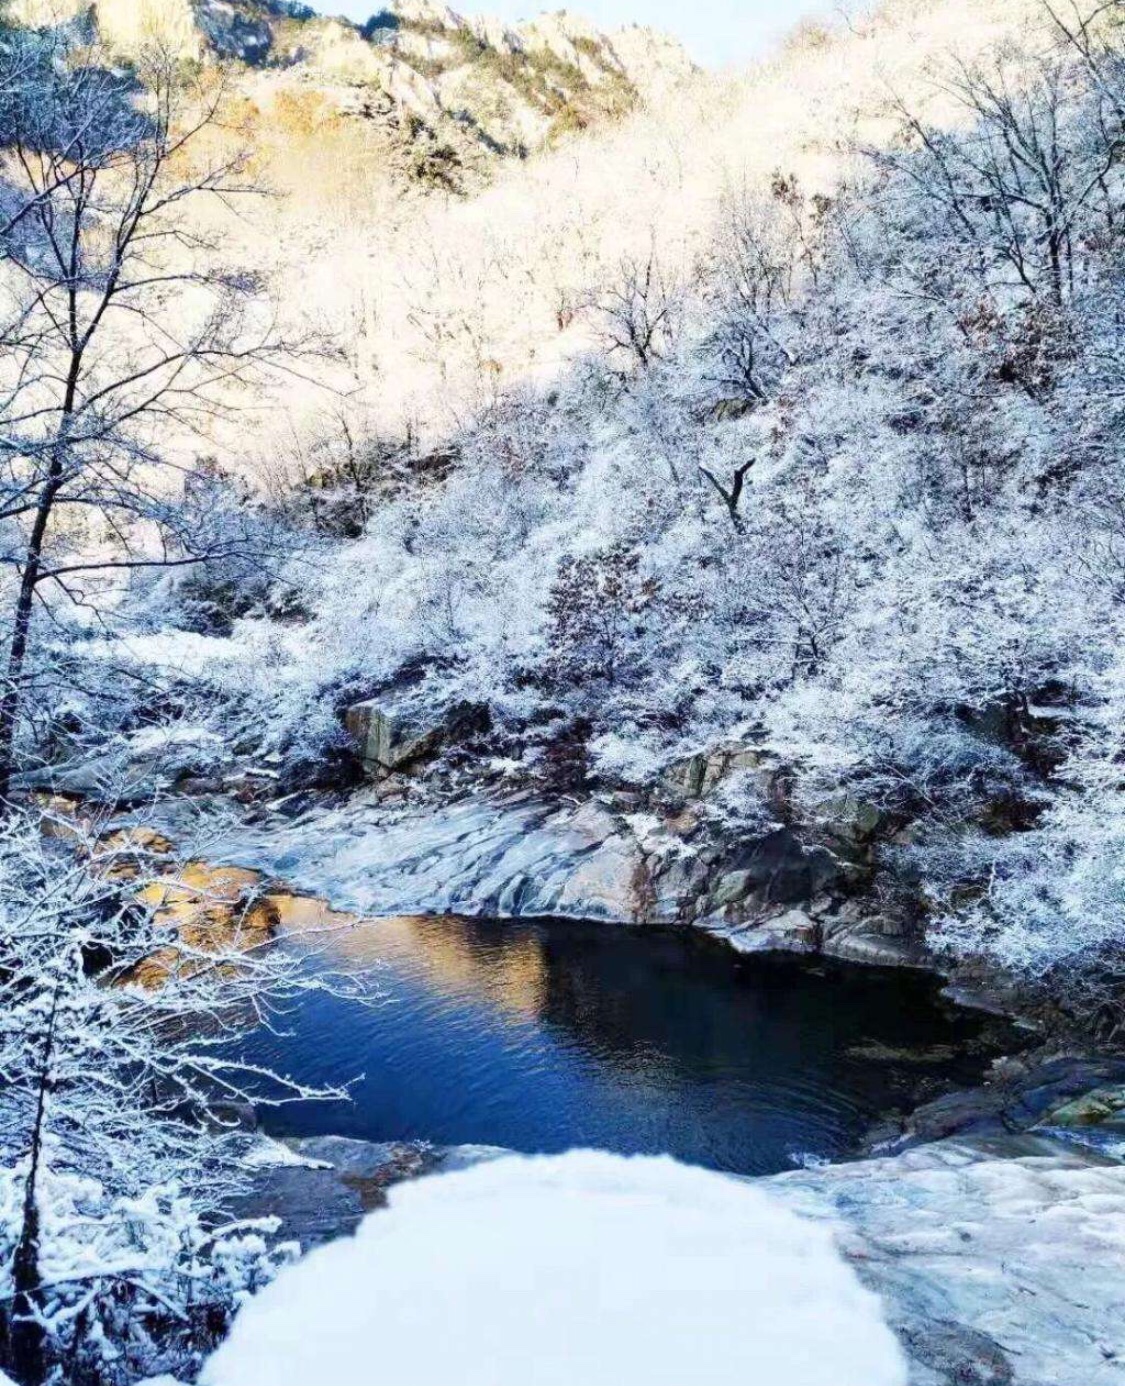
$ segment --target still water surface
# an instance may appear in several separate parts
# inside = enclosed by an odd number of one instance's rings
[[[351,1103],[303,1104],[273,1113],[266,1126],[280,1135],[336,1133],[373,1140],[425,1139],[438,1144],[482,1143],[538,1153],[589,1145],[626,1153],[670,1153],[684,1160],[740,1173],[773,1173],[806,1158],[845,1156],[874,1118],[899,1104],[909,1105],[937,1080],[976,1081],[993,1051],[984,1040],[995,1024],[939,1000],[935,983],[917,975],[738,956],[693,934],[563,922],[501,922],[430,918],[381,920],[357,926],[333,950],[352,967],[378,966],[387,1001],[373,1008],[318,993],[306,997],[286,1019],[287,1035],[256,1034],[245,1053],[313,1084],[356,1082]]]

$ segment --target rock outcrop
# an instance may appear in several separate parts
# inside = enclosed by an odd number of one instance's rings
[[[682,46],[668,36],[637,26],[607,33],[563,11],[513,26],[466,17],[428,0],[390,0],[364,24],[322,15],[292,0],[101,0],[93,10],[82,0],[15,0],[8,13],[13,21],[35,27],[91,24],[111,51],[129,60],[154,43],[190,62],[221,62],[254,71],[241,77],[246,96],[264,110],[280,92],[289,103],[321,99],[341,117],[401,127],[403,140],[431,139],[459,174],[478,173],[497,158],[523,155],[562,134],[617,117],[696,71]]]
[[[373,777],[389,774],[431,754],[440,746],[443,733],[440,724],[422,724],[406,722],[385,710],[376,699],[354,704],[346,712],[346,726],[358,749],[366,773]]]
[[[1039,1136],[1010,1135],[975,1141],[942,1141],[896,1156],[785,1174],[769,1180],[775,1192],[807,1215],[831,1219],[842,1248],[864,1281],[879,1294],[911,1362],[911,1386],[1116,1386],[1125,1371],[1125,1331],[1122,1326],[1122,1250],[1125,1245],[1125,1166]]]
[[[247,1190],[235,1200],[229,1210],[235,1218],[281,1217],[285,1239],[298,1242],[304,1250],[353,1232],[367,1213],[386,1205],[386,1190],[396,1183],[434,1173],[451,1172],[509,1153],[493,1147],[471,1146],[444,1148],[421,1142],[370,1142],[337,1136],[322,1136],[273,1141],[260,1138],[251,1147],[247,1161],[256,1171]]]
[[[423,720],[404,716],[390,709],[379,698],[356,703],[346,710],[345,724],[355,743],[367,775],[377,780],[397,771],[406,769],[433,755],[445,745],[488,730],[489,712],[486,706],[463,703],[454,706],[442,716]]]
[[[491,917],[560,917],[634,924],[698,926],[742,951],[780,950],[892,965],[925,965],[925,952],[896,932],[896,925],[847,896],[847,874],[827,849],[804,845],[788,827],[765,830],[722,848],[700,838],[690,814],[671,819],[639,812],[612,798],[546,800],[527,794],[462,799],[444,804],[389,808],[377,789],[356,796],[340,807],[265,806],[222,827],[225,859],[331,900],[335,907],[358,915],[445,914]],[[372,765],[419,750],[420,729],[389,729],[373,716],[366,725],[375,745]],[[176,805],[172,800],[161,808],[160,822],[177,838]],[[184,808],[185,832],[192,821],[190,806]]]

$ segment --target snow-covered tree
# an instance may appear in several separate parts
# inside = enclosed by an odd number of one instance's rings
[[[280,353],[253,276],[221,261],[219,241],[195,206],[248,193],[244,152],[212,137],[222,119],[223,85],[207,75],[192,85],[172,55],[153,49],[127,74],[70,30],[9,34],[0,45],[0,84],[5,105],[0,141],[0,550],[8,581],[3,596],[10,605],[0,710],[0,800],[7,796],[20,717],[37,677],[34,644],[36,623],[111,608],[113,586],[139,570],[193,565],[207,558],[244,558],[252,548],[232,524],[215,527],[211,510],[184,502],[196,461],[173,441],[214,422],[265,358]]]
[[[269,1104],[324,1095],[238,1059],[238,1038],[257,1025],[279,1024],[287,1005],[310,987],[344,985],[311,977],[298,958],[277,945],[259,902],[245,901],[221,928],[185,927],[185,912],[167,906],[189,891],[172,876],[148,876],[141,829],[105,836],[71,818],[12,815],[0,827],[0,1263],[3,1267],[0,1323],[5,1364],[21,1382],[126,1383],[165,1366],[188,1368],[222,1329],[242,1294],[271,1273],[270,1227],[232,1225],[226,1208],[247,1177],[247,1139],[236,1116],[240,1103]]]

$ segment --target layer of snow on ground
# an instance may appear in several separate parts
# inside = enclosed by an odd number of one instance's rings
[[[508,1159],[398,1187],[388,1210],[368,1217],[354,1238],[332,1243],[286,1271],[243,1309],[230,1337],[205,1367],[200,1386],[371,1386],[405,1382],[500,1386],[679,1386],[693,1380],[716,1386],[782,1383],[786,1386],[906,1386],[906,1368],[875,1297],[863,1289],[839,1255],[828,1230],[791,1212],[766,1192],[743,1181],[662,1159],[627,1159],[602,1153],[578,1152],[559,1157]]]

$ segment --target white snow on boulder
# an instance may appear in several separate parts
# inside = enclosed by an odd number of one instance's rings
[[[231,1334],[205,1367],[200,1386],[615,1386],[781,1386],[906,1386],[906,1367],[876,1298],[863,1288],[835,1249],[829,1229],[795,1214],[762,1189],[734,1178],[660,1159],[577,1152],[560,1157],[512,1158],[401,1186],[392,1192],[390,1209],[370,1215],[353,1237],[322,1248],[282,1274],[242,1309]]]

